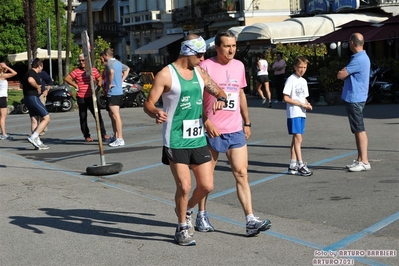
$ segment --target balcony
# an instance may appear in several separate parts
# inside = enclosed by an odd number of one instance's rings
[[[209,16],[210,17],[228,17],[230,13],[237,13],[237,11],[240,11],[240,8],[236,1],[230,0],[220,0],[216,1],[204,0],[198,0],[194,6],[186,6],[182,8],[179,8],[172,10],[172,22],[177,23],[175,24],[182,23],[189,21],[194,21],[199,19],[203,19],[207,20]]]

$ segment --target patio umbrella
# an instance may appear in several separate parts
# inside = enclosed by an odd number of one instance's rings
[[[49,50],[45,49],[38,48],[36,58],[45,59],[49,59],[49,58],[53,59],[57,59],[58,57],[58,51],[56,50],[51,50],[50,56],[49,54],[48,56],[48,51]],[[22,53],[13,54],[9,54],[8,56],[8,60],[11,62],[27,61],[28,59],[28,57],[27,52],[20,52]],[[62,50],[61,55],[62,59],[65,59],[66,57],[66,52]]]

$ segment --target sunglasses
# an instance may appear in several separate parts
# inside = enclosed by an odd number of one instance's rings
[[[194,55],[198,58],[202,58],[204,55],[204,53],[199,53],[188,46],[186,45],[184,45],[196,54]]]
[[[81,60],[79,59],[79,62],[85,62],[84,58],[83,60]]]

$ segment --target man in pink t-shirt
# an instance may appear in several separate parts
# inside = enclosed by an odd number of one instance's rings
[[[212,110],[212,105],[216,99],[204,91],[204,115],[203,120],[207,135],[208,147],[210,150],[212,158],[213,169],[215,168],[218,158],[220,152],[225,153],[228,159],[237,184],[237,192],[246,217],[246,236],[253,236],[270,228],[271,224],[269,220],[261,221],[253,215],[252,205],[251,192],[248,180],[248,153],[246,141],[251,134],[251,125],[249,117],[247,102],[243,88],[247,86],[245,75],[245,68],[241,61],[234,59],[236,51],[236,38],[233,32],[222,30],[217,33],[215,37],[215,49],[217,53],[216,57],[211,58],[202,62],[200,66],[206,70],[219,87],[223,89],[227,96],[226,105],[224,109],[215,113]],[[206,197],[199,203],[195,229],[201,232],[207,232],[214,231],[213,227],[210,223],[205,209],[206,201]]]

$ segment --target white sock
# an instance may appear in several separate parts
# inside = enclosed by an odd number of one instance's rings
[[[303,165],[304,167],[304,165],[303,161],[298,161],[299,168],[301,168]]]
[[[290,164],[290,168],[293,168],[291,169],[295,168],[296,164],[297,166],[297,161],[292,159],[291,158]]]
[[[250,214],[246,216],[246,221],[247,223],[251,221],[251,220],[255,220],[253,219],[255,218],[253,214]]]
[[[36,131],[32,133],[31,138],[34,139],[38,137],[39,135]]]
[[[197,214],[198,217],[204,217],[206,211],[198,211]]]
[[[178,223],[178,231],[181,231],[181,228],[187,226],[187,224],[185,223]]]

